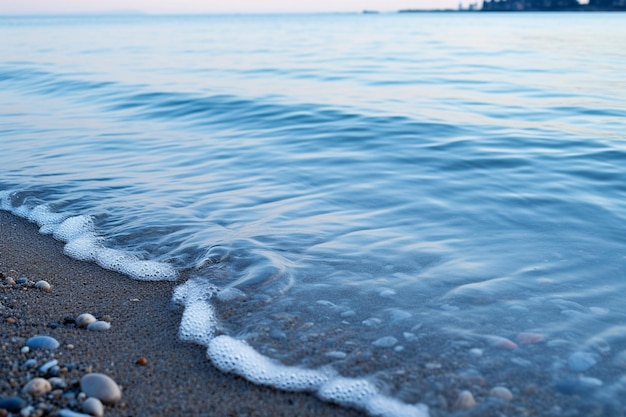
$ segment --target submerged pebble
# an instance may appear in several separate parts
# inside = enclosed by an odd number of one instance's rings
[[[586,371],[597,364],[597,361],[595,357],[592,353],[580,351],[578,351],[571,354],[568,358],[568,365],[569,369],[575,372],[582,372]]]
[[[106,375],[98,373],[91,373],[83,376],[80,381],[81,390],[88,396],[97,398],[105,404],[113,404],[117,402],[121,399],[121,391],[115,381]]]
[[[32,349],[50,349],[52,350],[58,348],[60,344],[55,338],[48,336],[40,335],[29,338],[25,345]]]
[[[398,343],[398,341],[395,337],[391,336],[387,336],[378,339],[372,343],[373,346],[381,348],[388,348],[392,347]]]
[[[465,390],[460,392],[455,402],[454,407],[455,409],[460,410],[469,408],[473,407],[476,403],[472,393],[469,391]]]
[[[495,387],[490,390],[490,394],[491,396],[499,398],[505,401],[510,401],[514,398],[512,393],[508,388],[500,386],[496,386],[498,387]]]

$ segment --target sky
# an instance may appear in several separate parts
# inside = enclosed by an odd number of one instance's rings
[[[322,0],[308,1],[286,0],[173,0],[167,1],[141,0],[0,0],[0,14],[27,13],[83,13],[106,12],[135,11],[150,13],[233,13],[314,12],[353,11],[358,12],[364,10],[395,11],[402,9],[431,9],[458,8],[460,1],[465,7],[470,3],[482,4],[482,0]]]

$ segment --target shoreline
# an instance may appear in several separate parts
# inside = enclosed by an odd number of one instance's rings
[[[224,374],[215,368],[206,357],[205,347],[180,341],[177,336],[182,310],[171,306],[172,289],[181,282],[141,282],[101,268],[93,263],[77,261],[63,255],[63,244],[50,236],[39,234],[37,226],[6,212],[0,212],[0,273],[16,278],[26,277],[33,282],[44,280],[52,284],[51,292],[46,292],[33,287],[1,284],[0,289],[0,345],[5,362],[21,363],[35,356],[35,351],[21,353],[25,340],[36,335],[48,335],[57,339],[62,345],[52,353],[59,363],[73,363],[79,368],[108,375],[122,388],[122,400],[114,406],[106,407],[105,416],[189,415],[198,416],[333,416],[344,417],[361,416],[360,412],[323,402],[310,394],[285,392],[253,384],[237,376]],[[110,317],[111,327],[108,331],[89,331],[64,323],[65,317],[75,317],[83,313]],[[21,388],[10,381],[19,371],[3,373],[0,382],[0,398],[20,396]],[[140,356],[148,359],[145,366],[135,364]]]

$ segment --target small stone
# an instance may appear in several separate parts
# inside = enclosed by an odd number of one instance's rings
[[[58,360],[54,359],[47,362],[41,366],[39,367],[38,371],[41,373],[45,373],[50,369],[55,366],[58,365]]]
[[[96,318],[91,314],[87,313],[85,313],[78,316],[75,321],[77,326],[81,328],[85,328],[90,324],[94,322],[96,322]]]
[[[28,278],[24,277],[21,277],[17,279],[14,281],[18,284],[26,284],[28,282]]]
[[[538,333],[524,332],[517,334],[516,340],[518,343],[523,344],[534,344],[539,343],[545,340],[545,335]]]
[[[568,365],[570,369],[575,372],[584,372],[597,364],[597,361],[594,355],[588,352],[578,351],[571,354],[568,358]]]
[[[343,359],[347,357],[347,355],[345,352],[339,351],[332,351],[324,353],[324,356],[334,359]]]
[[[469,355],[476,358],[481,357],[483,354],[483,350],[479,348],[473,348],[468,351]]]
[[[139,357],[136,361],[135,363],[138,365],[142,366],[146,366],[148,364],[148,360],[144,357]]]
[[[348,310],[341,313],[341,317],[346,318],[350,318],[356,316],[356,312],[352,310]]]
[[[23,388],[23,392],[27,393],[33,397],[38,397],[47,393],[51,391],[52,389],[51,385],[47,379],[37,377],[29,381]]]
[[[99,399],[92,397],[88,397],[83,403],[82,407],[82,411],[92,416],[97,417],[102,417],[104,413],[104,408],[102,403]]]
[[[278,340],[282,340],[287,338],[287,334],[283,331],[277,330],[278,329],[273,329],[269,332],[269,336],[273,339]]]
[[[460,410],[469,408],[473,407],[476,403],[475,399],[470,391],[465,390],[460,392],[454,405],[454,409]]]
[[[25,345],[32,349],[48,349],[53,350],[59,347],[59,342],[55,338],[48,336],[40,335],[29,338]]]
[[[67,344],[66,347],[67,350],[72,350],[76,347],[72,344]]]
[[[31,349],[27,346],[23,346],[21,349],[21,353],[28,353],[30,350]]]
[[[88,396],[97,398],[105,404],[113,404],[117,402],[121,399],[121,391],[115,381],[106,375],[98,373],[91,373],[83,376],[80,381],[81,390]]]
[[[48,282],[44,280],[39,280],[35,285],[36,288],[46,292],[50,292],[51,290],[51,286]]]
[[[512,393],[508,388],[500,386],[496,386],[498,387],[495,387],[490,390],[490,394],[491,396],[499,398],[505,401],[510,401],[514,398]]]
[[[8,277],[4,279],[3,283],[6,285],[15,285],[16,283],[15,279],[11,277]]]
[[[496,336],[487,336],[486,339],[489,345],[497,348],[510,350],[514,350],[518,348],[517,344],[508,339],[504,337]]]
[[[92,323],[91,323],[87,326],[87,330],[92,331],[102,331],[109,330],[111,326],[111,324],[105,321],[96,321]]]
[[[0,399],[0,409],[4,409],[11,413],[19,413],[20,410],[29,404],[23,399],[18,397],[9,397],[7,398]]]
[[[398,343],[398,341],[395,337],[391,336],[387,336],[377,339],[376,341],[372,342],[372,345],[379,348],[388,348],[392,347]]]
[[[59,377],[51,377],[53,378],[49,378],[48,380],[53,388],[56,388],[65,389],[67,385],[63,379]]]
[[[61,417],[93,417],[88,414],[76,412],[76,411],[69,409],[61,409],[58,414]]]

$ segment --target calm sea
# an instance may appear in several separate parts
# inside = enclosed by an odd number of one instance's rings
[[[68,242],[67,253],[139,279],[188,279],[183,300],[208,299],[206,325],[217,327],[191,340],[207,342],[219,333],[248,343],[256,352],[290,366],[315,369],[328,364],[343,376],[385,380],[384,394],[408,403],[421,401],[436,409],[437,401],[412,389],[411,372],[435,378],[439,368],[488,375],[496,362],[499,372],[541,371],[552,381],[588,386],[619,386],[626,362],[626,50],[626,15],[601,13],[555,14],[424,13],[364,15],[0,17],[0,206],[40,224],[43,231]]]

